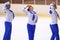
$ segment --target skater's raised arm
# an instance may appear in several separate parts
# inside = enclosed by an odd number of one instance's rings
[[[9,11],[10,7],[10,2],[6,2],[4,5],[3,10],[4,13],[6,13],[8,9]]]
[[[32,12],[31,8],[32,6],[31,5],[27,5],[27,6],[23,8],[23,10],[26,14],[30,13],[31,10]]]

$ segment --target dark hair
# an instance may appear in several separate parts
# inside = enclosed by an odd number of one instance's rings
[[[29,6],[29,8],[26,10],[30,11],[30,7],[33,7],[31,6]]]
[[[29,8],[26,10],[30,11]]]
[[[30,11],[30,7],[26,10]]]

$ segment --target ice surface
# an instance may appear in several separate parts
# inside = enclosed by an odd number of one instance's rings
[[[28,19],[27,17],[15,17],[15,18],[12,23],[12,31],[11,40],[28,40],[27,25]],[[50,18],[40,18],[39,17],[38,22],[36,25],[35,38],[33,39],[38,40],[50,40],[51,35],[52,35],[49,24],[50,24]],[[4,33],[5,28],[4,25],[5,17],[0,17],[0,40],[2,40]],[[60,20],[58,20],[59,30],[60,31]],[[60,32],[58,33],[60,34]]]

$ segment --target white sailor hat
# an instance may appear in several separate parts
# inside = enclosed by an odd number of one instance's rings
[[[9,4],[10,6],[10,2],[8,1],[9,2],[5,2],[4,6],[5,10]]]
[[[54,4],[52,2],[50,5],[50,9],[54,9]]]

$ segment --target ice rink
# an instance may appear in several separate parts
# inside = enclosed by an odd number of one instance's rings
[[[28,40],[27,25],[28,19],[28,17],[15,17],[15,18],[12,23],[12,33],[11,40]],[[36,25],[35,38],[33,39],[38,40],[50,40],[51,35],[52,35],[49,24],[50,24],[50,18],[40,18],[39,17],[38,22]],[[5,28],[4,25],[5,17],[1,17],[0,15],[0,40],[2,40],[4,33]],[[59,30],[60,31],[60,20],[58,20]],[[58,33],[60,34],[60,32]]]

